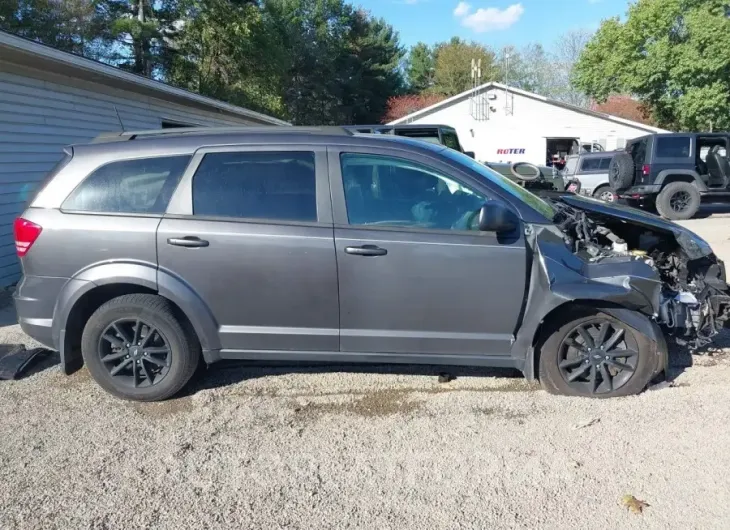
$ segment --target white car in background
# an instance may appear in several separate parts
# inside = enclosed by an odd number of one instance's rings
[[[581,182],[580,194],[590,196],[608,202],[615,202],[617,198],[616,194],[609,184],[609,175],[608,170],[614,152],[592,152],[568,156],[562,174],[564,180],[575,179]]]

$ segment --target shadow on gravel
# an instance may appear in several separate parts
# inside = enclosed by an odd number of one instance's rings
[[[508,390],[512,382],[525,390],[532,389],[519,370],[503,368],[471,367],[455,367],[424,365],[388,365],[352,364],[273,362],[251,361],[222,361],[207,367],[202,365],[193,381],[186,388],[180,396],[188,396],[204,390],[228,386],[248,380],[258,378],[291,374],[313,374],[336,373],[365,374],[386,374],[442,377],[447,374],[446,380],[452,381],[461,377],[496,377],[505,379],[505,386],[502,390]]]

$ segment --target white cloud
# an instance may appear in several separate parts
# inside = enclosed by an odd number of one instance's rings
[[[471,6],[466,2],[461,1],[454,10],[453,15],[459,18],[463,17],[469,13],[471,9]]]
[[[462,26],[472,29],[474,32],[479,33],[502,30],[509,28],[519,20],[524,12],[524,9],[521,3],[514,4],[504,9],[494,8],[480,8],[472,12],[471,7],[468,3],[461,1],[454,10],[454,16],[460,19]]]

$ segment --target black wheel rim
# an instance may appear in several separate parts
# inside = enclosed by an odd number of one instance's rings
[[[561,375],[570,386],[584,394],[606,394],[619,389],[629,381],[636,369],[638,361],[638,346],[633,336],[624,326],[606,319],[597,318],[593,320],[579,324],[568,333],[560,345],[558,362]]]
[[[168,341],[157,328],[140,319],[120,319],[109,325],[103,332],[99,341],[98,351],[102,363],[112,377],[120,384],[127,387],[136,388],[150,387],[159,383],[169,372],[171,361],[171,353]]]
[[[677,212],[681,212],[685,211],[688,207],[690,202],[690,194],[685,191],[677,191],[670,199],[670,206],[673,211]]]

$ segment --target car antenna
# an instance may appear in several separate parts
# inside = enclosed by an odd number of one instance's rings
[[[116,105],[113,105],[114,109],[119,122],[123,133],[124,131],[125,133],[125,129],[123,123],[123,122],[120,115]]]

